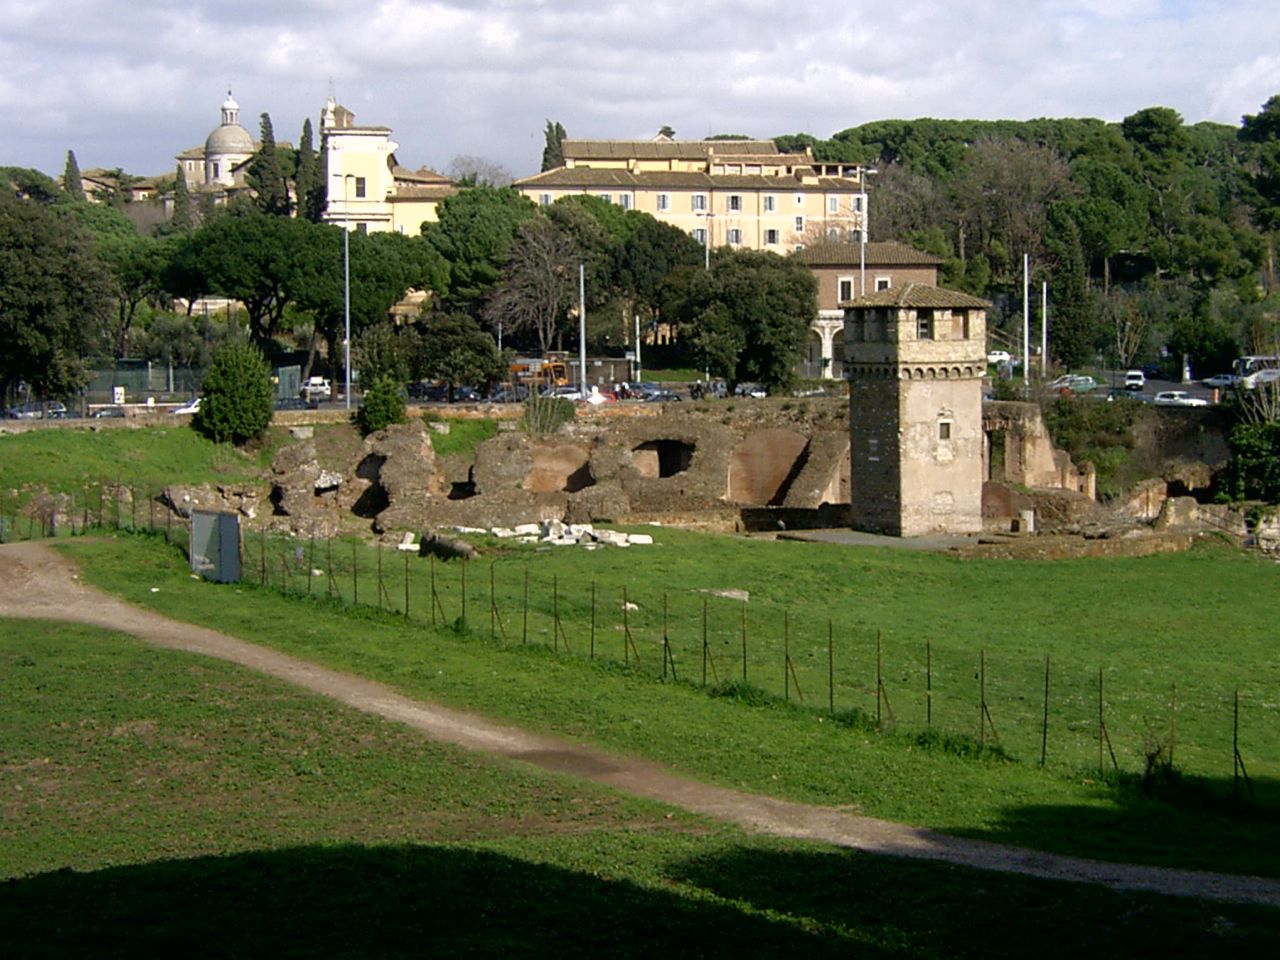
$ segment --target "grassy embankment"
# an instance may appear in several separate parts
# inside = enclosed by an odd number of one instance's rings
[[[1232,956],[1268,956],[1280,932],[1278,911],[1108,891],[755,838],[652,803],[633,801],[592,785],[467,754],[229,665],[143,646],[129,638],[66,625],[7,621],[0,625],[0,797],[0,954],[13,957],[262,956],[602,956],[1013,957]]]

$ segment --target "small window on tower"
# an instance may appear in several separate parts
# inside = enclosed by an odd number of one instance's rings
[[[950,421],[939,421],[939,440],[946,441],[951,439],[951,431],[952,425]]]
[[[362,177],[355,177],[355,196],[358,198],[366,198],[366,178]]]

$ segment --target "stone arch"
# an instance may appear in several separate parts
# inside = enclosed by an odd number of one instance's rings
[[[632,449],[632,464],[642,477],[656,479],[674,476],[689,469],[696,446],[684,441],[672,439],[656,439],[641,443]]]
[[[760,506],[781,505],[791,483],[806,461],[809,441],[805,436],[790,430],[774,428],[754,431],[735,447],[730,458],[728,474],[728,499],[733,502]]]
[[[533,448],[530,468],[523,485],[525,490],[538,493],[561,492],[573,493],[595,484],[595,479],[590,467],[590,458],[587,450],[575,444],[562,443],[539,445]]]
[[[832,338],[832,355],[829,373],[832,378],[839,379],[843,378],[845,373],[845,355],[844,328],[834,331]]]

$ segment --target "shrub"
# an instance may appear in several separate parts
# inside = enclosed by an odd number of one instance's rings
[[[270,367],[257,347],[245,341],[234,340],[225,344],[214,354],[201,386],[201,405],[192,420],[192,427],[213,441],[240,444],[263,435],[271,420],[273,409],[273,396]]]
[[[522,427],[528,434],[535,436],[544,436],[554,434],[565,424],[574,419],[575,413],[573,402],[565,398],[536,396],[531,396],[525,403]]]
[[[404,392],[400,384],[393,377],[381,376],[374,380],[364,395],[362,403],[356,415],[356,421],[361,431],[365,435],[384,429],[392,424],[406,422],[406,402]]]

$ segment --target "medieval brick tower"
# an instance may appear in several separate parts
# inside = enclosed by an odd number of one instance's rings
[[[985,373],[985,328],[987,301],[963,293],[911,283],[899,289],[879,291],[844,304],[846,371],[850,386],[851,483],[853,527],[868,531],[906,537],[940,533],[964,534],[981,531],[984,440],[982,425],[982,380]]]

